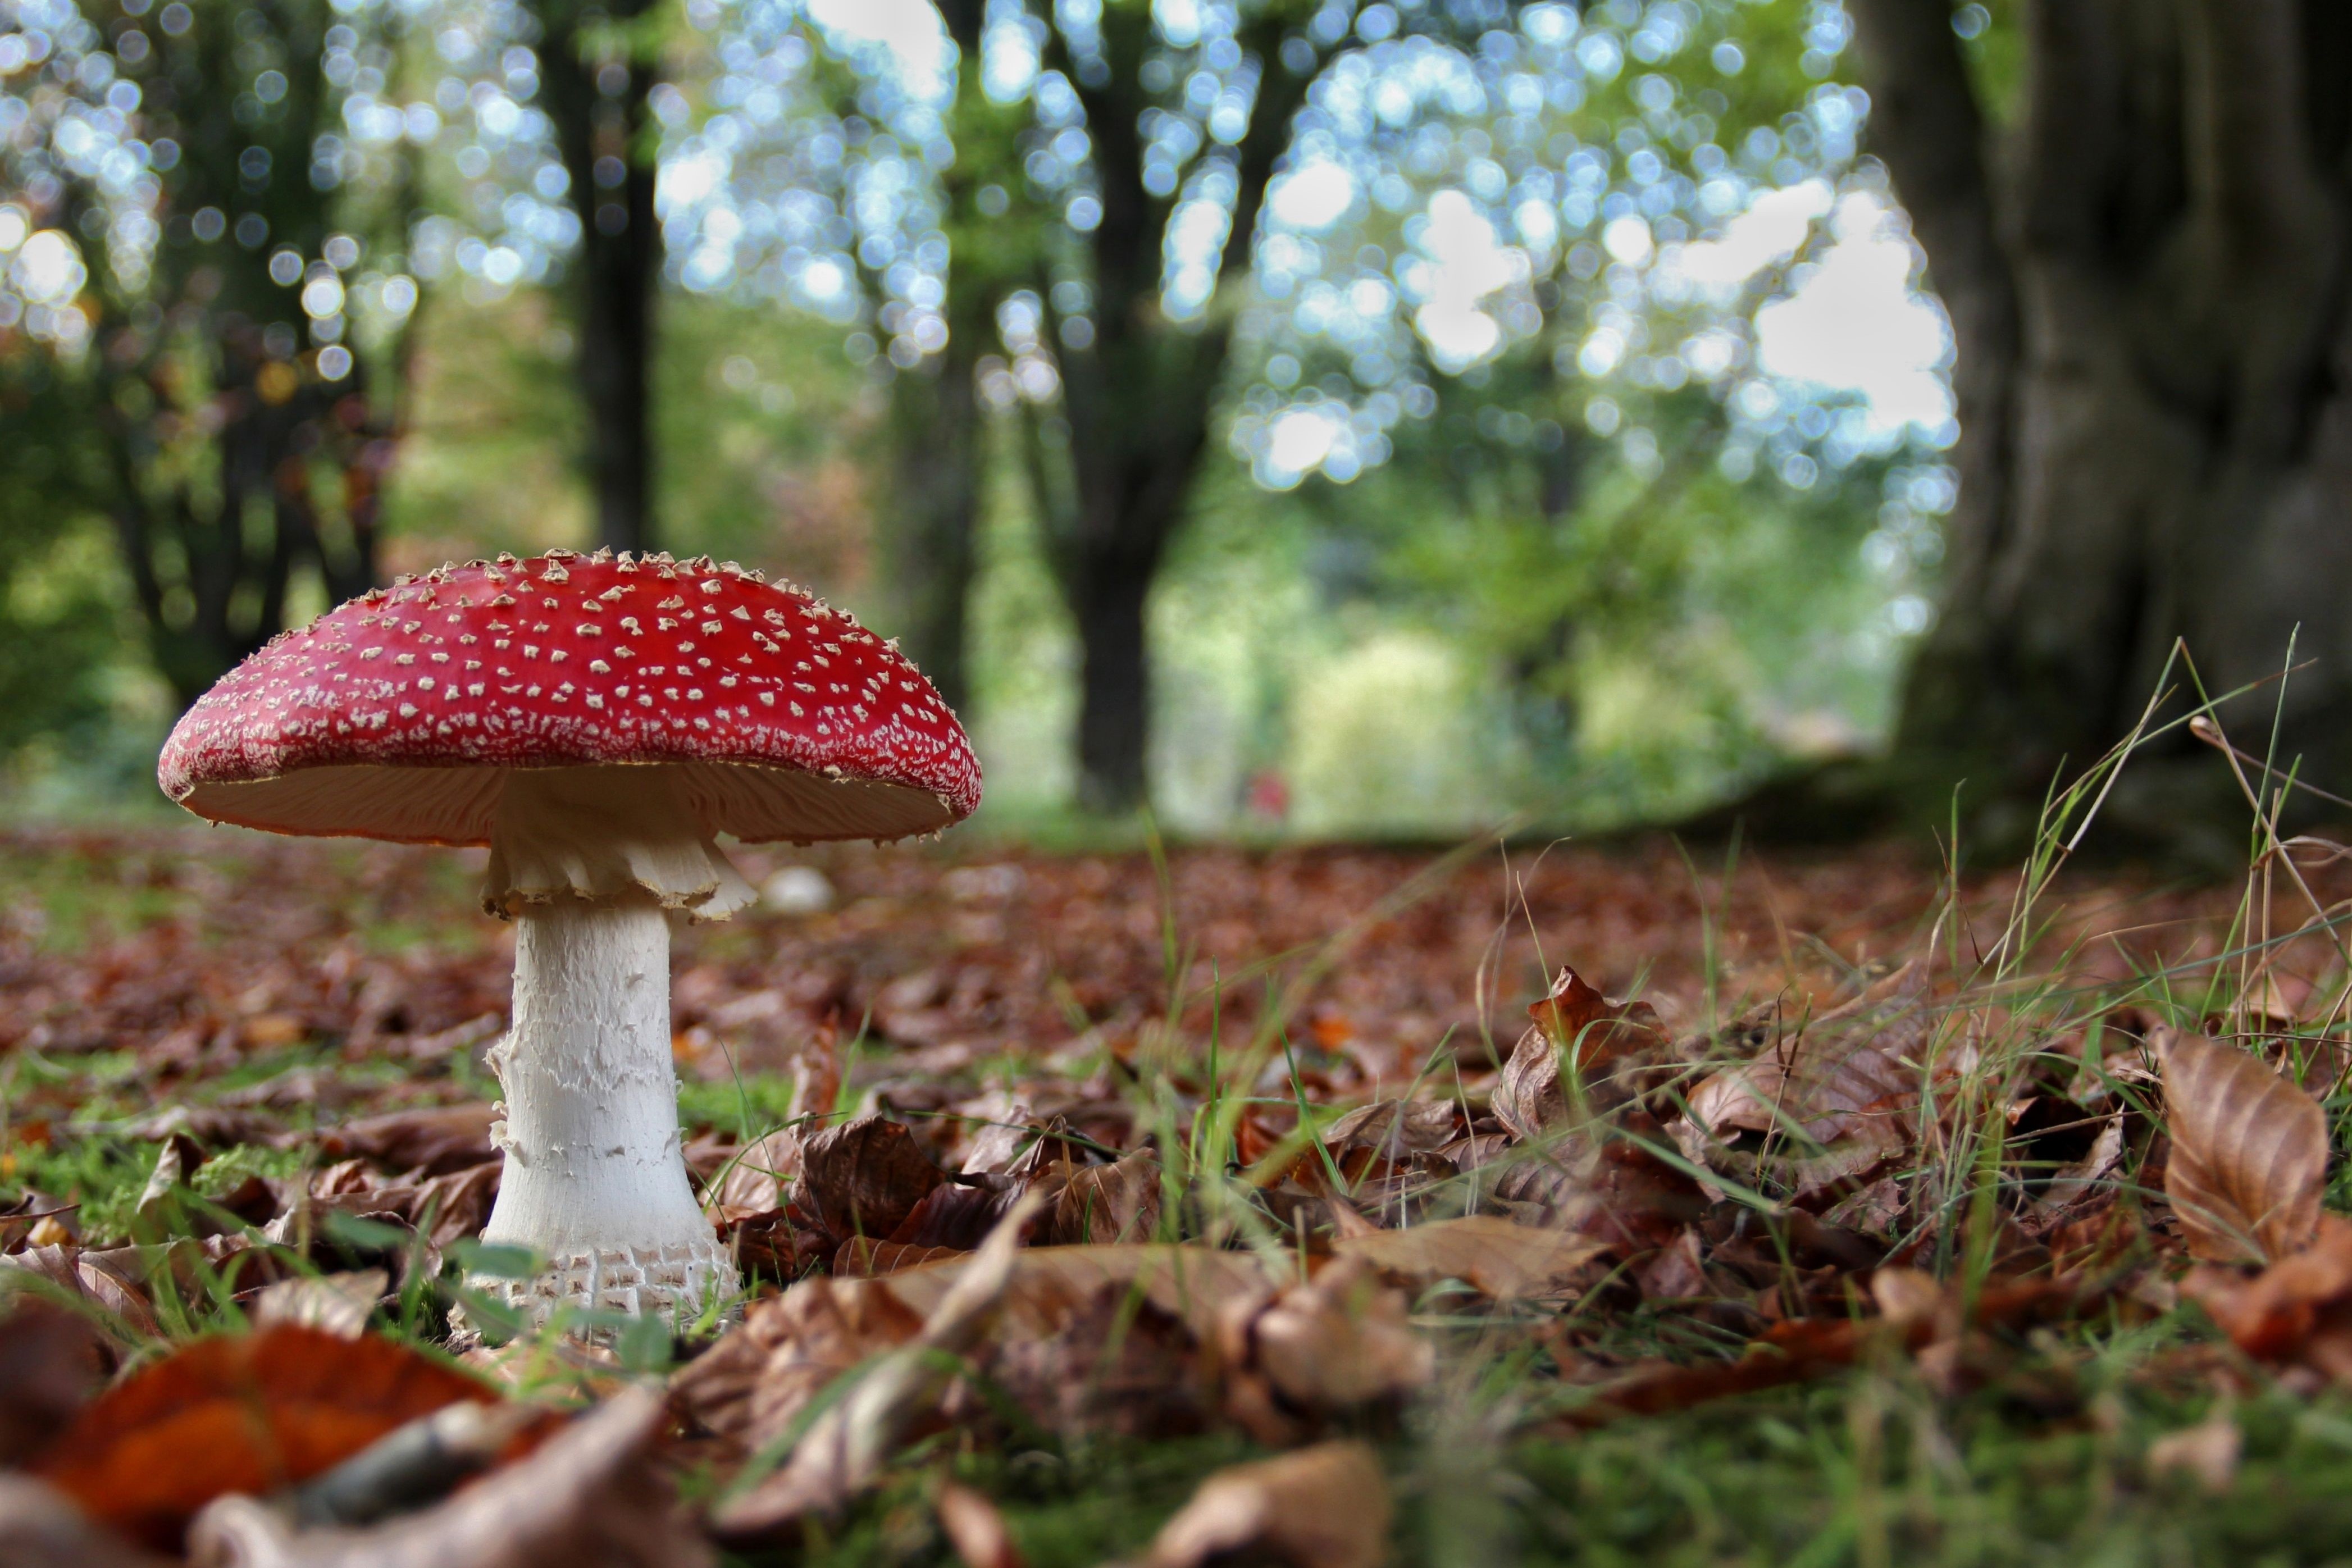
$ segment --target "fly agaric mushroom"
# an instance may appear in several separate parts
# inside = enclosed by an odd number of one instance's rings
[[[530,1247],[551,1260],[535,1280],[480,1281],[538,1324],[561,1303],[631,1312],[689,1310],[738,1288],[737,1273],[695,1200],[681,1157],[670,1043],[667,910],[722,920],[754,896],[714,843],[720,831],[747,841],[893,838],[935,832],[969,815],[981,798],[980,769],[957,718],[908,661],[839,610],[734,565],[553,551],[540,559],[453,565],[372,592],[272,642],[228,674],[181,718],[161,755],[158,782],[173,799],[202,817],[282,834],[489,847],[484,910],[517,924],[512,1028],[490,1058],[504,1093],[502,1184],[483,1239]]]

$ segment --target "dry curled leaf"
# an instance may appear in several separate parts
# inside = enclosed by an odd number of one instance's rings
[[[1851,1002],[1811,1021],[1791,1036],[1773,1035],[1753,1059],[1714,1074],[1690,1091],[1687,1117],[1675,1134],[1685,1154],[1747,1182],[1769,1174],[1789,1185],[1799,1200],[1839,1189],[1877,1169],[1911,1141],[1911,1116],[1930,1079],[1952,1076],[1965,1062],[1964,1051],[1927,1059],[1937,1025],[1927,1006],[1927,968],[1916,959]]]
[[[495,1203],[503,1172],[502,1163],[493,1161],[414,1181],[404,1176],[386,1178],[363,1159],[352,1157],[316,1172],[297,1201],[315,1211],[328,1211],[377,1217],[391,1216],[417,1228],[435,1248],[443,1248],[482,1229]]]
[[[673,1376],[672,1400],[682,1415],[729,1441],[734,1451],[746,1457],[784,1438],[809,1406],[835,1380],[869,1359],[914,1340],[924,1318],[888,1291],[859,1282],[816,1278],[798,1282],[782,1295],[754,1303],[742,1324]]]
[[[1028,1188],[1023,1180],[1000,1177],[951,1182],[933,1188],[887,1238],[874,1238],[921,1249],[948,1248],[965,1251],[976,1249]],[[855,1248],[863,1238],[852,1238],[844,1250]]]
[[[1207,1337],[1236,1300],[1270,1298],[1278,1283],[1255,1254],[1193,1245],[1108,1244],[1028,1249],[1016,1253],[1003,1300],[1003,1331],[1038,1339],[1059,1331],[1073,1315],[1107,1290],[1129,1292],[1166,1314],[1182,1321],[1197,1335]],[[910,1268],[868,1282],[866,1288],[886,1290],[908,1308],[928,1317],[973,1263],[961,1258]]]
[[[86,1300],[108,1315],[120,1337],[132,1341],[160,1338],[163,1332],[152,1306],[137,1283],[106,1266],[106,1255],[88,1252],[74,1245],[62,1243],[28,1247],[16,1253],[0,1257],[0,1269],[19,1270],[47,1281],[68,1297]]]
[[[2197,1268],[2181,1282],[2181,1294],[2197,1302],[2241,1351],[2261,1361],[2306,1365],[2342,1384],[2352,1385],[2352,1223],[2328,1214],[2320,1215],[2312,1244],[2250,1278],[2236,1268],[2210,1266]]]
[[[1421,1167],[1450,1173],[1454,1162],[1440,1153],[1462,1136],[1467,1118],[1453,1100],[1378,1100],[1348,1112],[1324,1131],[1323,1139],[1332,1164],[1351,1189],[1391,1170]],[[1322,1168],[1319,1160],[1307,1168],[1319,1173]]]
[[[1150,1149],[1137,1149],[1109,1165],[1079,1166],[1071,1172],[1041,1230],[1040,1245],[1064,1245],[1142,1241],[1158,1230],[1161,1207],[1161,1171],[1156,1155]]]
[[[1547,1131],[1624,1104],[1641,1089],[1638,1068],[1664,1051],[1666,1042],[1654,1010],[1645,1003],[1612,1003],[1570,968],[1563,967],[1549,995],[1528,1009],[1534,1022],[1519,1039],[1505,1066],[1492,1102],[1495,1115],[1517,1138],[1532,1141]]]
[[[853,1237],[835,1251],[830,1267],[831,1277],[837,1279],[877,1278],[923,1265],[967,1257],[972,1248],[884,1241],[878,1242]]]
[[[808,1135],[803,1145],[800,1191],[803,1204],[836,1243],[856,1235],[883,1239],[894,1236],[925,1197],[947,1180],[915,1142],[908,1128],[877,1113]]]
[[[414,1418],[459,1400],[490,1401],[496,1396],[484,1385],[388,1339],[347,1340],[290,1324],[251,1334],[205,1339],[138,1373],[89,1405],[38,1466],[38,1472],[94,1517],[153,1545],[174,1547],[189,1517],[212,1499],[230,1492],[264,1493],[316,1476]]]
[[[2310,1097],[2244,1051],[2197,1036],[2172,1035],[2158,1042],[2172,1143],[2164,1183],[2193,1256],[2218,1261],[2276,1261],[2309,1245],[2317,1228],[2328,1150],[2325,1115]]]
[[[785,1127],[729,1153],[714,1183],[704,1197],[705,1213],[722,1228],[783,1211],[802,1166],[802,1140],[798,1130]]]
[[[1158,1534],[1148,1556],[1149,1568],[1203,1568],[1228,1562],[1268,1562],[1290,1568],[1375,1568],[1386,1559],[1391,1509],[1389,1487],[1374,1451],[1362,1442],[1330,1442],[1271,1459],[1228,1468],[1211,1476]]]

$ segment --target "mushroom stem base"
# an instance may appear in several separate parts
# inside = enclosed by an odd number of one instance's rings
[[[658,1317],[696,1316],[713,1296],[722,1300],[740,1290],[740,1276],[731,1257],[713,1237],[663,1247],[614,1247],[570,1251],[550,1258],[547,1267],[530,1279],[475,1276],[468,1286],[519,1312],[530,1329],[543,1326],[559,1308]]]
[[[473,1287],[520,1310],[530,1326],[543,1325],[561,1307],[634,1314],[689,1315],[740,1289],[736,1269],[694,1196],[682,1159],[670,1042],[667,924],[649,898],[606,903],[567,898],[527,908],[517,920],[513,1028],[489,1058],[503,1089],[505,1119],[492,1130],[506,1152],[500,1191],[482,1240],[530,1248],[548,1261],[531,1279],[475,1278]]]

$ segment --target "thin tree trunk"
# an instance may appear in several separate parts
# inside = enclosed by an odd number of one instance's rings
[[[1071,597],[1082,648],[1080,706],[1077,737],[1080,805],[1087,810],[1110,813],[1130,810],[1145,799],[1151,686],[1148,652],[1147,602],[1156,571],[1154,563],[1106,551],[1093,555],[1073,569]]]
[[[364,395],[354,385],[336,399],[316,385],[301,386],[278,405],[258,395],[257,364],[244,342],[216,343],[215,378],[235,412],[215,437],[219,493],[209,499],[177,475],[156,482],[152,434],[121,412],[122,400],[107,395],[94,415],[109,458],[116,539],[147,628],[151,658],[184,707],[285,627],[289,595],[298,571],[316,568],[331,599],[349,598],[374,584],[377,565],[373,512],[378,465],[388,460],[390,436],[362,420],[357,429],[345,425],[337,404]],[[351,542],[348,551],[329,551],[310,487],[321,446],[342,469]]]
[[[893,378],[888,426],[892,464],[883,484],[889,500],[884,525],[893,557],[891,577],[904,647],[951,708],[961,711],[969,706],[968,623],[985,465],[976,372],[982,352],[992,337],[996,305],[1010,285],[992,261],[1007,247],[976,204],[984,175],[979,143],[1003,130],[986,121],[1005,112],[986,100],[979,72],[984,0],[940,0],[940,12],[961,55],[951,128],[958,159],[943,179],[951,248],[947,305],[948,341],[942,351]]]
[[[962,710],[968,700],[967,630],[982,479],[981,413],[974,383],[982,323],[961,320],[951,324],[948,346],[925,364],[898,374],[892,384],[890,424],[895,461],[887,486],[892,499],[888,524],[896,555],[892,574],[905,649],[953,710]]]
[[[584,15],[572,0],[541,0],[542,98],[552,119],[583,236],[573,287],[579,374],[591,426],[584,461],[593,495],[598,543],[615,550],[646,551],[656,547],[651,382],[662,246],[654,211],[656,171],[649,145],[648,100],[656,71],[635,49],[611,41],[646,9],[645,0],[614,5],[605,12],[614,31],[601,39],[583,28]]]
[[[1056,34],[1048,49],[1076,87],[1086,111],[1103,212],[1086,243],[1093,297],[1086,330],[1073,347],[1050,289],[1041,286],[1052,334],[1060,343],[1073,505],[1057,509],[1041,496],[1054,563],[1080,637],[1084,666],[1077,730],[1080,801],[1092,811],[1124,812],[1147,803],[1150,684],[1147,600],[1208,447],[1209,419],[1224,378],[1231,336],[1229,317],[1181,325],[1161,315],[1158,295],[1171,196],[1152,195],[1144,184],[1139,115],[1152,101],[1139,77],[1153,38],[1148,7],[1107,7],[1100,22],[1106,76],[1076,70]],[[1287,15],[1268,9],[1245,25],[1240,41],[1263,67],[1248,127],[1230,158],[1237,194],[1219,276],[1228,280],[1247,271],[1265,190],[1313,75],[1294,75],[1276,58]]]

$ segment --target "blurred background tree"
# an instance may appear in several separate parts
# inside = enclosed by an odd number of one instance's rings
[[[924,0],[282,0],[194,8],[0,0],[0,447],[45,501],[0,510],[19,549],[1,613],[72,622],[89,679],[18,733],[110,715],[117,734],[155,722],[238,651],[369,578],[462,554],[599,542],[739,556],[845,599],[903,637],[972,721],[1001,818],[1142,802],[1185,831],[1458,832],[1515,810],[1584,826],[1689,811],[1807,759],[1866,753],[1891,733],[1898,669],[1929,622],[1956,479],[1949,334],[1882,166],[1862,153],[1874,105],[1840,77],[1850,25],[1837,0],[1600,0],[1596,3]],[[126,658],[116,618],[145,603],[135,551],[110,569],[89,542],[126,538],[115,430],[136,435],[155,612],[146,656]],[[2005,17],[1927,6],[1979,94],[2009,90],[2026,37]],[[241,574],[212,600],[189,578],[182,515]],[[177,651],[215,601],[208,653]]]
[[[589,413],[584,463],[593,494],[596,542],[604,548],[645,552],[656,549],[653,479],[656,455],[652,405],[656,316],[663,253],[655,211],[658,136],[649,106],[660,69],[665,16],[648,0],[616,0],[604,6],[579,0],[531,0],[539,93],[552,124],[562,188],[578,222],[570,311],[576,325],[579,384]]]
[[[17,53],[45,55],[34,90],[13,103],[9,181],[53,226],[31,233],[27,206],[9,206],[0,223],[15,232],[17,331],[56,351],[47,365],[36,351],[15,374],[43,380],[42,431],[9,438],[9,447],[37,443],[56,487],[39,491],[54,529],[79,510],[109,521],[154,666],[183,704],[285,626],[298,572],[310,572],[329,602],[362,591],[376,580],[379,492],[398,401],[403,324],[416,295],[372,267],[404,237],[414,172],[397,158],[374,168],[340,135],[344,86],[390,63],[391,45],[341,21],[322,0],[288,0],[242,8],[131,3],[88,17],[65,5],[26,10],[52,26],[15,34]],[[354,327],[358,294],[375,306],[372,331]]]

